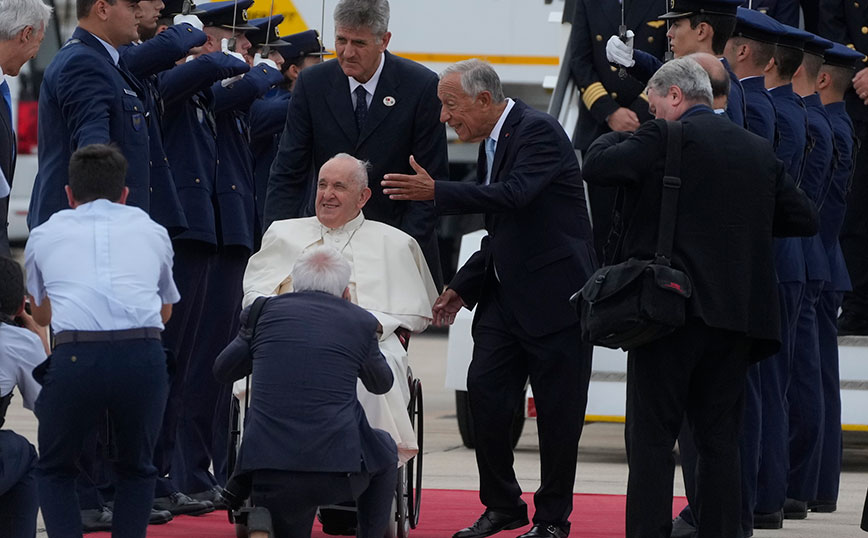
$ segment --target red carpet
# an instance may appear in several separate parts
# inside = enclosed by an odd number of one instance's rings
[[[483,510],[476,491],[424,489],[421,516],[419,526],[411,532],[411,538],[448,538],[457,530],[473,523]],[[619,538],[624,536],[625,497],[620,495],[575,494],[574,499],[574,510],[571,516],[572,528],[571,535],[586,538]],[[234,529],[227,521],[225,512],[220,511],[199,517],[179,516],[166,525],[149,527],[147,537],[152,538],[235,538]],[[513,538],[528,530],[530,526],[520,529],[499,533],[497,537]],[[687,502],[682,496],[674,500],[673,514],[677,514]],[[319,523],[315,523],[312,538],[323,538],[328,537],[321,530]],[[523,497],[528,504],[532,515],[532,493],[526,493]],[[94,537],[109,537],[110,533],[95,533],[87,535]]]

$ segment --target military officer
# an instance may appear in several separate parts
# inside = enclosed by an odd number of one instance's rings
[[[852,282],[852,291],[845,293],[839,325],[839,335],[868,335],[868,251],[865,247],[868,242],[868,156],[868,67],[864,61],[854,78],[853,87],[847,90],[845,97],[846,109],[853,121],[856,134],[860,142],[851,189],[847,198],[847,210],[841,232],[840,240],[843,253]],[[821,0],[819,32],[823,36],[833,41],[847,45],[862,53],[868,53],[868,3],[849,0]]]
[[[607,61],[605,50],[607,36],[617,33],[623,12],[625,25],[633,30],[635,46],[661,60],[667,49],[666,22],[657,18],[661,2],[654,0],[642,0],[622,4],[617,0],[577,0],[570,38],[571,61],[570,65],[571,75],[581,93],[581,109],[573,143],[583,153],[599,135],[611,131],[633,131],[643,122],[652,118],[648,111],[648,104],[643,83]],[[608,187],[589,185],[589,201],[593,226],[595,246],[599,260],[605,259],[603,250],[609,235],[616,190]]]
[[[176,434],[184,403],[184,383],[198,334],[199,323],[203,312],[209,273],[221,238],[218,232],[216,174],[218,163],[212,87],[214,81],[229,80],[250,70],[250,66],[239,56],[222,51],[221,39],[207,33],[206,50],[202,48],[175,67],[158,75],[159,87],[164,97],[164,145],[188,226],[186,231],[173,238],[175,278],[182,296],[173,319],[168,323],[163,335],[164,344],[176,358],[176,369],[170,385],[169,400],[155,454],[155,462],[160,478],[156,485],[155,506],[174,513],[201,514],[213,509],[209,502],[199,502],[182,493],[180,476],[184,473],[183,461],[172,464],[176,446]],[[224,4],[216,13],[201,14],[201,18],[220,16],[231,28],[225,34],[232,36],[233,11]],[[238,21],[249,3],[239,2]],[[164,11],[177,9],[179,5],[169,7]]]
[[[239,79],[214,83],[210,88],[215,129],[217,162],[213,203],[218,218],[216,224],[217,249],[211,261],[205,286],[203,308],[197,320],[196,338],[192,346],[181,387],[181,400],[177,438],[172,465],[174,481],[181,491],[198,500],[220,500],[216,492],[225,481],[230,388],[218,383],[210,372],[213,361],[235,332],[242,291],[241,282],[247,260],[253,249],[256,231],[252,156],[250,152],[247,110],[252,102],[282,80],[280,72],[264,58]],[[201,16],[208,39],[202,50],[206,53],[221,51],[224,40],[235,39],[235,48],[228,53],[246,55],[252,47],[245,34],[258,28],[248,24],[246,10],[253,0],[226,1],[203,4],[200,8],[206,12]]]
[[[807,504],[810,510],[816,512],[831,512],[836,510],[841,466],[841,410],[837,331],[836,319],[844,292],[851,289],[850,281],[838,238],[846,209],[846,196],[852,176],[856,151],[856,139],[853,124],[846,110],[844,99],[856,71],[862,68],[865,55],[838,43],[824,53],[824,62],[817,79],[817,90],[831,121],[836,151],[832,178],[820,212],[820,235],[829,260],[830,278],[821,293],[817,309],[818,334],[823,392],[824,426],[819,477],[816,498]]]
[[[731,86],[726,111],[730,119],[738,125],[745,126],[745,115],[743,90],[738,80],[723,55],[726,44],[734,29],[736,12],[743,0],[670,0],[670,11],[658,17],[662,20],[666,20],[670,25],[667,35],[673,55],[677,58],[696,52],[705,52],[719,57],[730,74]],[[611,36],[606,44],[607,58],[611,61],[630,68],[628,72],[640,80],[647,81],[660,66],[662,61],[641,50],[633,52],[633,43],[628,39],[625,44],[616,36]]]

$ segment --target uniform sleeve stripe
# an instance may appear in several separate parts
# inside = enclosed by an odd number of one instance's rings
[[[586,88],[582,95],[582,99],[586,107],[590,109],[596,101],[607,94],[606,90],[600,82],[595,82]]]

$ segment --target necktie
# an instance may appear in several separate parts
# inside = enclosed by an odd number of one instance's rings
[[[7,82],[4,80],[0,86],[0,94],[2,94],[9,117],[11,122],[12,114],[11,93]]]
[[[493,165],[496,148],[496,140],[490,137],[485,139],[485,150],[487,166],[486,177],[485,185],[490,184],[491,178]]]
[[[356,99],[355,116],[357,126],[360,132],[365,123],[368,114],[367,97],[368,93],[363,86],[358,86],[354,92]]]

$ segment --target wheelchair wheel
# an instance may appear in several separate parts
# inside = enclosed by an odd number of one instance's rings
[[[387,529],[385,538],[408,538],[410,533],[410,520],[408,516],[408,499],[407,494],[408,482],[408,474],[406,465],[398,469],[395,493],[392,503],[392,510],[394,517]]]
[[[417,438],[418,454],[406,464],[407,484],[408,517],[411,528],[416,528],[419,522],[422,490],[422,479],[424,439],[424,414],[422,385],[420,379],[414,379],[411,384],[411,396],[408,411]]]

